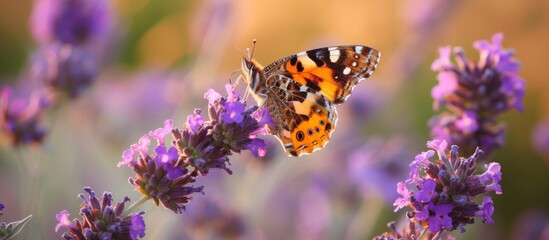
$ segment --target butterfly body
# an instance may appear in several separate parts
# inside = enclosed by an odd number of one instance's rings
[[[337,112],[335,106],[345,101],[359,81],[369,77],[376,68],[380,58],[380,53],[375,49],[358,45],[321,48],[307,51],[291,55],[276,61],[263,68],[259,63],[249,57],[242,60],[242,68],[249,90],[260,106],[267,108],[276,125],[269,130],[273,135],[277,136],[289,156],[296,156],[311,153],[316,150],[323,148],[329,140],[337,122]]]

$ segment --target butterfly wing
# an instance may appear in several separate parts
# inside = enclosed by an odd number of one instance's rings
[[[283,146],[287,154],[291,156],[299,156],[303,154],[307,154],[322,148],[329,140],[337,121],[337,113],[334,104],[315,90],[299,83],[284,75],[271,75],[267,80],[270,87],[268,91],[264,106],[267,108],[276,124],[277,125],[270,130],[273,135],[276,135]]]
[[[272,75],[283,75],[292,79],[298,83],[308,87],[318,92],[335,104],[343,103],[350,94],[359,81],[369,77],[376,68],[381,56],[379,51],[369,47],[357,45],[355,46],[342,46],[321,48],[298,53],[279,60],[269,65],[263,70],[267,76]]]

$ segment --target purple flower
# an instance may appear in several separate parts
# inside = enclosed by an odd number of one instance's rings
[[[449,111],[435,116],[428,122],[432,129],[431,134],[434,138],[447,140],[451,144],[459,145],[467,152],[473,152],[477,145],[488,154],[503,145],[505,126],[497,122],[497,116],[512,109],[523,110],[522,102],[525,84],[523,79],[518,74],[520,66],[517,60],[513,58],[514,54],[512,50],[502,48],[501,43],[503,34],[494,34],[492,42],[484,41],[475,42],[474,46],[481,53],[478,62],[469,61],[466,57],[463,50],[458,47],[454,48],[455,65],[450,59],[451,55],[451,47],[439,48],[440,58],[434,61],[432,65],[433,71],[438,71],[438,84],[432,90],[432,96],[434,100],[434,108],[437,110],[443,106],[447,107]]]
[[[415,197],[416,201],[423,203],[425,203],[430,202],[432,198],[436,193],[435,191],[436,183],[433,179],[426,179],[424,180],[418,184],[419,190],[416,194]]]
[[[241,113],[244,111],[244,104],[243,104],[239,102],[226,102],[225,104],[226,112],[222,114],[222,120],[226,122],[227,123],[241,123],[245,116]]]
[[[112,23],[112,19],[110,7],[108,1],[102,0],[89,1],[83,0],[36,0],[31,19],[33,35],[38,42],[43,43],[47,43],[58,42],[66,44],[79,44],[86,43],[92,40],[99,40],[105,37],[109,33]]]
[[[255,156],[264,156],[266,152],[265,142],[255,136],[269,123],[267,116],[261,113],[257,114],[257,106],[246,109],[243,103],[238,102],[238,93],[234,92],[231,85],[227,85],[229,97],[225,97],[211,89],[204,95],[209,101],[208,111],[210,119],[206,121],[202,118],[200,109],[196,109],[194,113],[188,117],[184,127],[180,130],[172,127],[172,120],[166,120],[164,127],[141,137],[138,143],[131,145],[129,150],[123,152],[121,161],[117,166],[128,166],[136,172],[136,178],[130,178],[129,182],[136,187],[140,193],[151,198],[157,206],[160,204],[176,213],[182,213],[187,203],[192,199],[191,194],[203,191],[203,186],[195,187],[190,185],[195,182],[197,177],[207,175],[211,169],[222,169],[231,175],[232,171],[228,167],[230,154],[249,149]],[[242,108],[240,121],[236,121],[232,116],[227,119],[222,116],[232,111],[226,107],[228,103],[241,104]],[[149,136],[154,137],[157,141],[153,154],[148,154],[151,143]],[[173,138],[170,148],[164,145],[168,130]]]
[[[158,145],[164,145],[164,140],[166,136],[170,134],[173,128],[173,120],[169,119],[164,122],[164,127],[162,128],[158,128],[157,130],[149,132],[149,135],[157,140]]]
[[[204,124],[204,120],[202,116],[200,115],[201,113],[201,109],[195,109],[194,114],[188,115],[186,125],[192,133],[197,133],[200,127]]]
[[[414,222],[409,221],[407,225],[400,231],[397,230],[396,223],[393,221],[387,224],[388,228],[391,230],[373,238],[375,240],[417,240],[422,234],[424,230],[420,223]],[[429,239],[450,240],[455,240],[454,236],[448,235],[440,236],[440,232],[427,232],[427,235],[424,235],[422,239]]]
[[[494,222],[491,217],[493,215],[494,211],[493,201],[492,200],[490,196],[484,196],[483,201],[480,207],[480,210],[475,213],[476,216],[481,217],[485,220],[484,221],[490,224],[493,224]]]
[[[143,217],[139,214],[135,214],[131,216],[130,234],[130,238],[132,239],[143,238],[145,235],[145,223]]]
[[[441,205],[436,205],[431,209],[434,213],[434,215],[429,217],[428,222],[429,230],[434,233],[443,230],[452,230],[453,228],[452,223],[452,219],[448,214],[453,211],[452,210],[452,205],[448,204],[439,204]]]
[[[488,169],[484,173],[478,176],[479,180],[484,184],[491,183],[484,188],[488,191],[493,191],[497,194],[501,194],[502,192],[501,187],[499,183],[501,181],[502,175],[500,171],[501,167],[499,163],[491,162],[493,163],[485,164],[485,167]]]
[[[431,162],[430,158],[434,155],[434,151],[421,153],[410,165],[411,171],[416,172],[407,181],[397,184],[397,191],[402,197],[397,199],[394,204],[396,207],[395,211],[405,206],[409,206],[412,210],[408,215],[413,221],[417,221],[428,227],[430,231],[434,233],[445,230],[450,231],[474,222],[473,217],[483,217],[486,222],[493,223],[490,218],[494,209],[490,198],[485,196],[483,203],[479,204],[473,201],[478,196],[492,191],[498,194],[502,193],[499,183],[502,177],[499,163],[491,163],[484,165],[487,169],[484,173],[476,174],[477,170],[476,162],[483,153],[478,147],[472,156],[465,158],[459,156],[457,146],[453,145],[449,153],[446,153],[447,141],[434,140],[427,143],[428,147],[436,151],[438,157]],[[415,185],[408,189],[408,184]]]
[[[79,197],[83,202],[80,210],[81,220],[75,219],[71,222],[69,218],[70,214],[65,209],[55,216],[58,222],[55,228],[56,233],[63,227],[67,230],[62,236],[65,239],[83,240],[90,239],[137,239],[137,237],[144,237],[145,233],[145,225],[142,216],[145,212],[136,213],[129,216],[123,216],[122,213],[126,203],[130,201],[127,197],[122,201],[114,205],[112,195],[106,191],[103,195],[101,201],[96,196],[94,192],[89,188],[84,188],[89,197],[81,193]]]
[[[216,101],[217,101],[222,98],[222,95],[217,92],[216,91],[212,89],[208,89],[206,93],[204,94],[204,98],[209,100],[209,105],[214,105]]]
[[[44,96],[37,92],[33,93],[28,101],[21,99],[11,99],[11,90],[8,88],[2,88],[0,94],[0,134],[8,137],[14,146],[21,144],[36,143],[41,144],[45,136],[46,132],[44,128],[40,124],[42,112],[44,112],[48,106],[48,101]]]
[[[415,181],[419,181],[420,177],[419,175],[420,171],[419,166],[425,164],[429,163],[431,157],[436,153],[432,150],[428,150],[430,151],[423,152],[415,157],[415,159],[410,165],[410,175],[409,179],[404,182],[407,184],[409,184]]]
[[[392,203],[397,196],[393,189],[398,182],[398,179],[406,176],[408,167],[401,159],[410,157],[408,153],[404,151],[402,146],[407,144],[403,139],[397,137],[386,140],[375,138],[368,140],[366,144],[354,149],[348,157],[346,166],[349,179],[357,186],[364,196],[370,196],[372,192],[379,193],[387,203]]]
[[[36,52],[33,57],[33,69],[35,76],[49,87],[55,90],[66,93],[70,98],[75,98],[81,95],[83,91],[90,87],[95,80],[98,72],[98,67],[97,56],[87,49],[79,46],[55,44],[51,44],[43,47]]]
[[[76,227],[71,221],[69,218],[70,214],[67,210],[64,210],[62,211],[56,215],[56,220],[57,218],[58,223],[55,228],[56,233],[58,231],[62,227],[64,227],[69,229],[73,228],[77,228]]]
[[[397,193],[401,195],[403,197],[398,198],[394,203],[393,205],[396,206],[395,211],[394,209],[395,212],[400,209],[404,207],[405,205],[409,203],[411,195],[410,192],[406,186],[407,185],[403,182],[399,182],[398,184],[397,182]]]
[[[549,227],[549,213],[544,209],[538,209],[534,208],[532,209],[526,210],[519,214],[519,216],[515,218],[509,238],[512,239],[548,239]]]
[[[147,135],[143,135],[138,141],[138,143],[130,145],[130,149],[136,152],[139,152],[142,157],[148,156],[147,155],[149,146],[151,142],[149,137]]]
[[[4,208],[5,207],[3,203],[0,202],[0,216],[3,214],[2,211]]]
[[[266,144],[263,140],[255,138],[253,139],[251,139],[250,143],[245,146],[246,149],[250,150],[252,154],[256,157],[264,157],[266,154]]]

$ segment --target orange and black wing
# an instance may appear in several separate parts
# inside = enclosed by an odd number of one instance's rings
[[[318,92],[335,104],[343,103],[350,94],[355,86],[362,80],[369,77],[376,68],[380,58],[380,52],[372,48],[358,45],[341,46],[321,48],[307,51],[292,55],[279,60],[271,64],[264,69],[266,76],[275,75],[283,75],[292,79],[296,82]]]

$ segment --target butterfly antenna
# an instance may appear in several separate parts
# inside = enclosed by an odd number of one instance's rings
[[[250,61],[252,60],[254,51],[255,51],[256,40],[254,37],[253,42],[251,53],[250,50],[251,49],[247,48],[248,56],[248,57]]]
[[[248,50],[248,54],[241,49],[237,47],[233,44],[230,45],[244,56],[249,56],[249,52]]]

